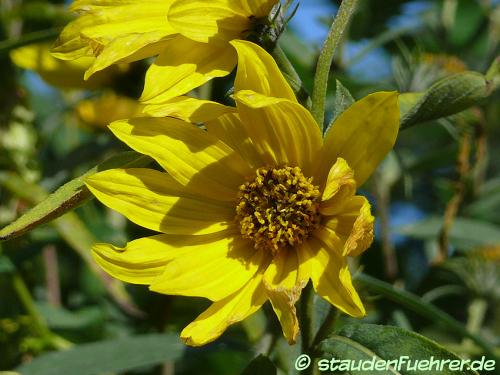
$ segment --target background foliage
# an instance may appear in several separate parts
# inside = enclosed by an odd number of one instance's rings
[[[328,121],[334,118],[355,99],[378,90],[397,90],[405,94],[401,96],[403,127],[395,149],[362,192],[372,201],[377,219],[376,242],[359,260],[356,282],[370,313],[361,322],[342,315],[329,327],[328,305],[315,299],[315,327],[322,335],[333,327],[338,334],[321,345],[322,350],[357,358],[349,340],[389,358],[399,356],[402,348],[386,346],[381,339],[393,336],[397,326],[406,331],[394,337],[407,337],[405,350],[423,354],[429,344],[407,330],[419,333],[462,358],[500,357],[500,152],[500,111],[498,86],[500,29],[500,2],[491,0],[381,1],[362,0],[336,55],[327,96]],[[1,232],[0,238],[13,238],[0,244],[0,370],[16,369],[23,374],[81,374],[104,373],[157,374],[233,374],[242,372],[259,353],[267,354],[273,363],[262,356],[247,368],[247,373],[273,373],[275,365],[284,373],[294,373],[293,364],[302,346],[289,347],[281,338],[279,326],[266,308],[228,331],[219,341],[201,349],[184,348],[177,339],[178,332],[206,306],[208,301],[151,294],[143,287],[124,285],[105,276],[88,255],[91,244],[98,240],[119,244],[149,234],[91,199],[77,178],[116,153],[127,150],[106,131],[105,125],[114,118],[126,117],[140,110],[134,100],[141,92],[147,62],[138,62],[112,70],[88,85],[73,77],[83,73],[76,67],[58,67],[56,75],[39,55],[22,62],[15,49],[34,42],[51,43],[69,18],[62,1],[30,0],[1,0],[0,18],[0,227],[4,227],[66,182],[71,181],[43,212],[55,212],[76,199],[80,207],[47,225],[39,226],[19,237],[30,225]],[[302,79],[310,93],[318,55],[339,1],[303,0],[280,42]],[[199,96],[225,101],[230,80],[222,78],[199,90]],[[111,168],[115,163],[137,165],[147,162],[131,152],[96,168]],[[378,326],[351,326],[354,322]]]

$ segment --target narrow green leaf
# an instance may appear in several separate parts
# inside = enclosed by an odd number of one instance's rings
[[[122,339],[106,341],[76,346],[66,351],[52,352],[36,358],[31,362],[16,369],[24,375],[51,375],[55,374],[92,375],[114,372],[121,372],[146,366],[156,365],[168,361],[179,359],[183,352],[183,346],[176,335],[150,334]]]
[[[325,131],[325,134],[329,130],[337,118],[348,108],[352,105],[355,101],[348,89],[344,87],[340,81],[336,80],[336,88],[333,107],[333,116],[331,121],[329,125]]]
[[[465,337],[470,339],[483,349],[485,353],[493,359],[497,358],[490,348],[490,345],[477,335],[468,332],[463,325],[445,312],[431,304],[425,301],[418,296],[402,289],[398,289],[387,283],[374,278],[365,274],[359,274],[355,277],[357,282],[373,292],[382,295],[392,301],[434,322],[439,324],[450,332],[452,332],[463,338]]]
[[[454,219],[449,236],[451,244],[462,250],[469,250],[480,246],[491,245],[500,243],[500,228],[490,223],[472,219],[458,217]],[[438,238],[442,225],[443,219],[440,217],[431,217],[411,225],[400,227],[397,231],[412,238],[426,240]]]
[[[327,339],[320,344],[320,350],[333,356],[337,359],[360,360],[365,362],[366,370],[355,370],[348,372],[353,375],[362,374],[370,375],[381,374],[433,374],[437,373],[445,375],[477,375],[477,372],[469,369],[464,365],[460,371],[461,359],[438,344],[419,334],[397,327],[385,326],[370,324],[356,324],[344,327],[337,334]],[[381,371],[376,369],[375,364],[376,360],[395,361],[404,356],[406,360],[406,364],[402,359],[400,366],[395,363],[389,369]],[[434,367],[420,370],[414,368],[416,360],[429,362],[422,365]],[[451,370],[449,364],[454,360],[454,366],[458,363],[458,369]],[[436,369],[440,364],[448,359],[448,364],[443,364],[443,368]],[[373,368],[370,367],[370,362],[373,362]]]
[[[11,224],[0,230],[0,241],[3,241],[15,238],[41,225],[51,221],[59,217],[65,213],[79,206],[92,198],[90,191],[86,188],[84,181],[85,177],[104,170],[115,168],[129,168],[147,166],[151,160],[149,157],[133,152],[125,152],[114,156],[90,170],[83,175],[69,182],[61,187],[55,192],[46,198],[43,190],[39,189],[35,186],[30,192],[23,191],[19,191],[19,194],[33,202],[38,204]],[[16,177],[11,174],[0,176],[0,183],[4,184],[17,185],[17,183],[12,180]],[[16,191],[16,187],[12,186],[12,190]]]
[[[491,91],[485,76],[479,73],[467,71],[447,77],[439,81],[429,88],[425,93],[415,104],[412,108],[405,113],[401,120],[401,127],[404,128],[420,123],[438,119],[458,113],[474,105],[478,104],[489,95]]]
[[[274,364],[271,362],[269,358],[261,354],[250,362],[250,363],[244,370],[241,375],[252,375],[256,374],[263,375],[277,375],[277,370]]]

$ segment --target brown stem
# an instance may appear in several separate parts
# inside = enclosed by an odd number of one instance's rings
[[[456,164],[456,168],[458,173],[458,179],[455,185],[455,191],[454,195],[447,204],[444,215],[443,224],[439,236],[439,245],[440,251],[434,262],[439,265],[441,263],[447,258],[449,245],[449,234],[461,204],[464,198],[466,190],[466,180],[470,171],[470,166],[471,142],[472,142],[470,133],[465,131],[460,140],[459,152]]]
[[[389,188],[386,189],[382,187],[380,183],[376,183],[375,193],[377,201],[377,211],[380,222],[381,246],[384,259],[385,275],[389,280],[394,280],[398,273],[398,266],[394,246],[391,240],[390,221],[390,213],[389,209],[390,205],[390,193]]]
[[[47,292],[47,299],[50,304],[57,307],[61,306],[61,300],[60,285],[58,265],[57,254],[56,248],[52,245],[47,245],[43,250],[43,259],[45,267],[45,276]]]

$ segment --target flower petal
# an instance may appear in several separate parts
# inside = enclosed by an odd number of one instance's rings
[[[168,101],[178,96],[183,95],[216,77],[222,77],[230,74],[236,65],[236,53],[228,44],[221,46],[193,41],[179,35],[164,46],[165,48],[148,70],[145,81],[145,87],[140,100],[149,104],[160,104]]]
[[[166,173],[144,168],[138,169],[112,169],[92,175],[85,180],[87,186],[94,195],[105,205],[124,215],[130,220],[143,227],[168,234],[208,234],[228,229],[232,224],[235,214],[234,207],[218,201],[211,201],[187,193],[186,189]]]
[[[252,175],[253,172],[239,154],[207,132],[198,128],[194,125],[176,119],[168,118],[163,119],[155,118],[138,118],[114,122],[109,126],[112,132],[121,140],[137,151],[152,157],[175,179],[182,185],[199,194],[212,199],[230,201],[236,199],[238,188],[244,181],[246,176]]]
[[[392,148],[395,142],[399,128],[399,117],[398,92],[379,92],[367,96],[351,105],[335,122],[326,136],[323,150],[318,160],[322,163],[318,175],[320,181],[324,181],[329,169],[339,157],[343,157],[354,171],[358,187],[362,185]]]
[[[342,311],[354,317],[363,317],[366,313],[363,305],[357,293],[352,284],[351,276],[346,262],[344,258],[334,250],[327,249],[319,240],[312,238],[301,247],[303,261],[308,263],[314,288],[319,295]]]
[[[80,6],[74,10],[80,12],[84,9],[86,16],[91,16],[95,23],[82,28],[81,33],[84,38],[91,39],[97,43],[105,45],[117,38],[133,34],[140,34],[154,32],[160,32],[163,36],[175,34],[176,32],[168,23],[166,18],[171,0],[156,1],[148,0],[135,0],[137,1],[115,2],[106,6],[90,6],[84,7]]]
[[[241,90],[234,95],[240,116],[258,152],[266,163],[273,166],[283,165],[298,166],[302,168],[306,176],[312,173],[312,165],[317,153],[321,150],[322,140],[320,132],[310,113],[298,103],[286,99],[270,97],[248,90]]]
[[[356,182],[354,178],[354,171],[350,168],[345,160],[339,157],[329,172],[324,190],[322,196],[322,201],[320,205],[320,213],[324,215],[335,215],[340,211],[347,200],[355,194],[356,188]]]
[[[358,256],[363,252],[370,247],[374,237],[374,218],[371,213],[371,209],[370,204],[366,198],[362,196],[355,196],[348,200],[346,204],[344,205],[340,214],[324,221],[322,225],[327,232],[320,235],[321,240],[331,247],[328,241],[336,236],[342,239],[342,246],[335,248],[338,250],[342,249],[341,254],[344,256]]]
[[[125,247],[121,248],[108,244],[95,244],[92,248],[92,255],[95,261],[108,273],[117,279],[135,284],[151,284],[162,274],[167,264],[174,259],[188,254],[192,255],[193,248],[201,248],[208,247],[217,242],[232,235],[232,230],[228,230],[214,234],[194,236],[184,235],[170,235],[162,234],[150,237],[141,238],[128,243]]]
[[[302,290],[307,283],[309,275],[304,275],[307,277],[302,278],[303,274],[299,273],[299,264],[297,254],[295,249],[287,249],[279,252],[275,257],[265,272],[263,281],[268,296],[275,312],[279,320],[285,337],[290,344],[295,344],[299,330],[299,323],[297,318],[295,305],[300,297]]]
[[[95,18],[91,15],[84,15],[66,25],[53,45],[51,52],[54,57],[64,60],[73,60],[85,56],[93,56],[93,52],[91,47],[88,43],[81,39],[81,30],[86,27],[95,24]]]
[[[272,56],[262,48],[255,44],[247,41],[236,40],[231,42],[238,54],[238,67],[235,82],[235,92],[242,90],[251,90],[262,95],[287,99],[297,102],[295,95],[293,91],[281,72]]]
[[[169,100],[167,103],[146,105],[143,112],[154,117],[174,117],[188,122],[197,123],[201,123],[215,119],[227,113],[236,112],[235,108],[223,105],[216,102],[182,96]]]
[[[254,169],[261,167],[265,164],[257,152],[255,146],[249,136],[247,128],[241,121],[238,114],[226,114],[205,123],[208,132],[214,135],[241,155],[249,164]]]
[[[173,37],[169,35],[165,36],[162,32],[148,32],[150,33],[132,34],[114,39],[100,51],[95,53],[96,58],[93,64],[85,73],[84,79],[87,79],[95,73],[102,70],[115,63],[127,63],[140,60],[152,56],[158,55]]]
[[[142,238],[130,242],[123,248],[116,247],[110,244],[100,243],[95,244],[92,248],[92,255],[96,263],[105,271],[113,277],[123,281],[135,284],[149,284],[162,273],[164,268],[168,261],[172,259],[173,253],[169,252],[169,248],[165,241],[167,235],[157,235],[155,236]]]
[[[257,18],[261,18],[269,15],[271,11],[275,4],[279,3],[279,0],[239,0],[239,5],[245,12],[245,13],[253,16]]]
[[[251,21],[248,14],[244,9],[240,8],[239,4],[233,0],[177,0],[171,5],[168,15],[168,21],[179,33],[188,38],[198,42],[207,43],[217,41],[222,42],[243,37],[243,32],[250,29]]]
[[[245,286],[238,291],[222,300],[214,303],[191,323],[181,332],[181,338],[187,345],[194,346],[201,346],[213,341],[219,337],[227,328],[230,325],[243,320],[255,312],[266,302],[267,298],[265,290],[262,284],[262,273],[257,272]]]
[[[190,251],[177,257],[166,265],[163,273],[152,283],[150,290],[164,294],[203,297],[216,301],[221,300],[240,289],[254,276],[263,260],[264,252],[255,250],[251,243],[237,235],[221,239],[209,244],[202,244],[190,247]]]

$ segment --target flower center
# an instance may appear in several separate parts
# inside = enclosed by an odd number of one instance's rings
[[[274,255],[283,248],[300,244],[318,227],[320,216],[318,209],[320,194],[318,186],[313,185],[312,178],[306,178],[299,167],[283,167],[281,168],[261,168],[257,170],[255,179],[240,186],[236,211],[236,219],[240,226],[243,237],[253,240],[257,249],[263,248],[272,251]]]

